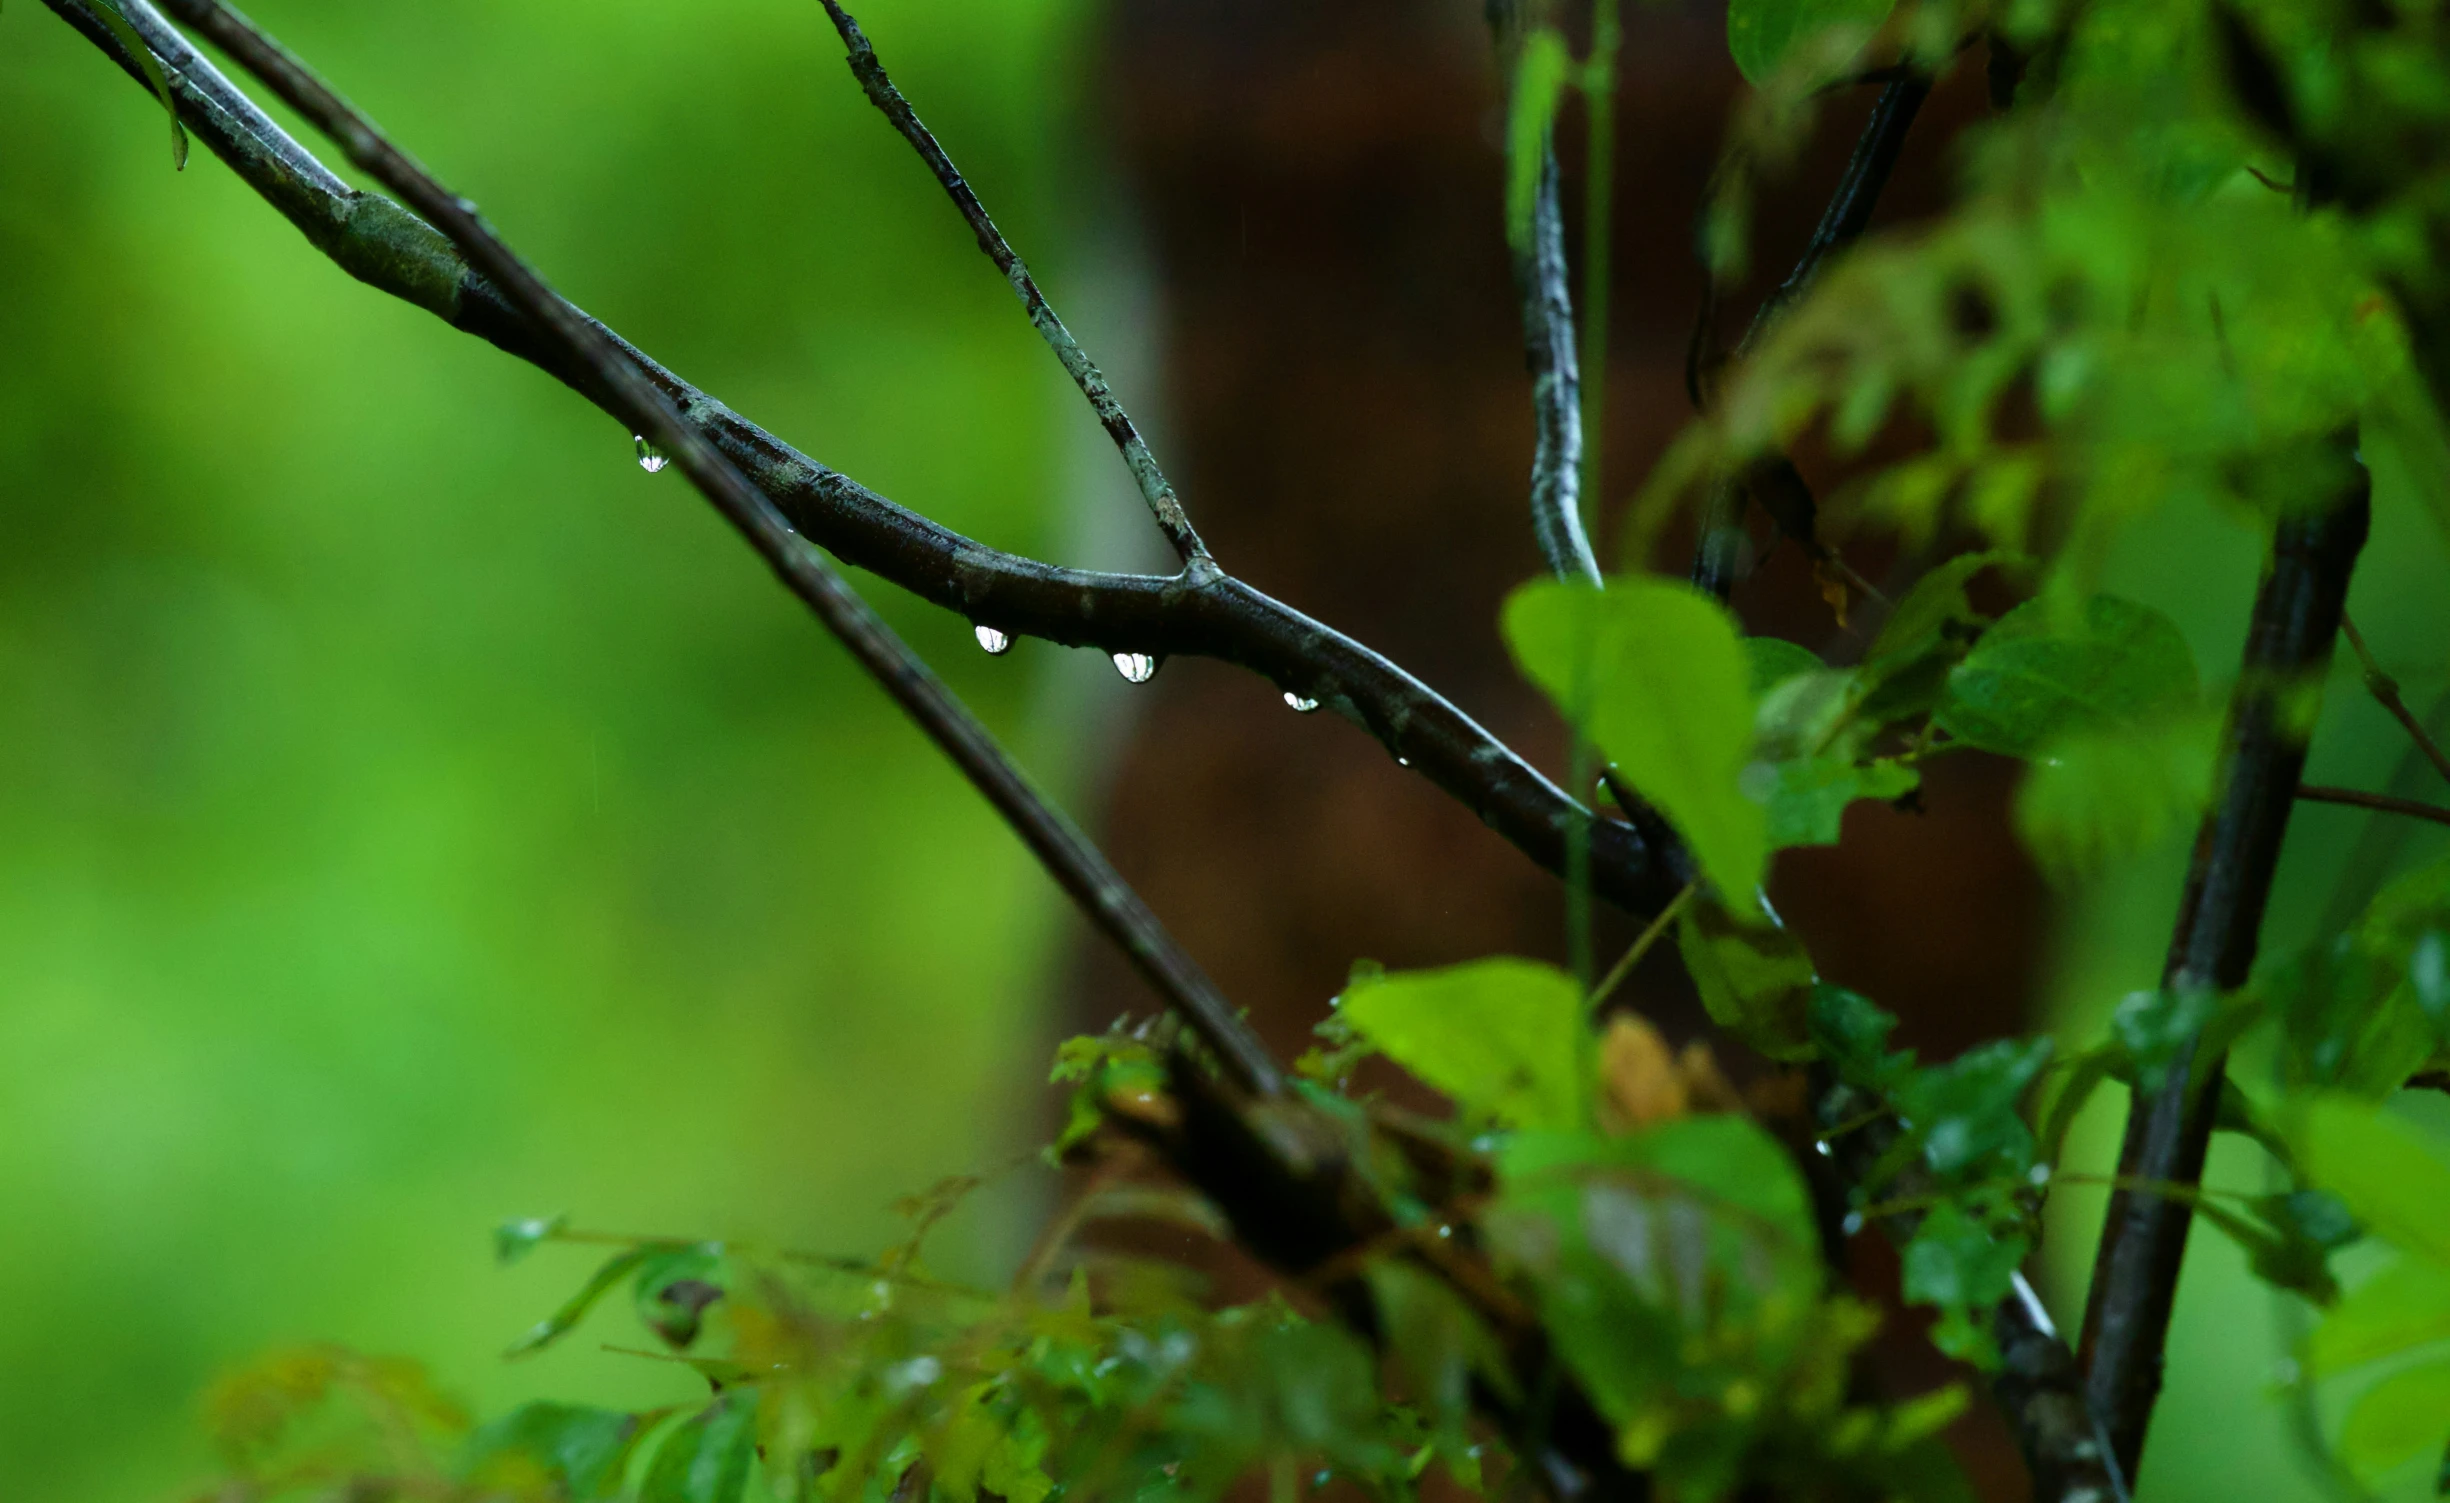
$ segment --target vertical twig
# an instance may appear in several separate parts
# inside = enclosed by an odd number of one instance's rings
[[[2272,561],[2254,605],[2242,672],[2225,740],[2221,793],[2199,834],[2164,975],[2170,989],[2234,989],[2246,981],[2308,746],[2299,695],[2319,689],[2338,632],[2350,575],[2367,533],[2370,481],[2358,464],[2343,494],[2326,507],[2282,520],[2274,537]],[[2183,1197],[2121,1189],[2113,1195],[2096,1259],[2081,1348],[2089,1397],[2123,1473],[2134,1476],[2161,1381],[2165,1343],[2192,1214]],[[2227,1061],[2198,1037],[2181,1048],[2162,1089],[2132,1105],[2117,1174],[2124,1183],[2199,1183]]]
[[[1559,168],[1552,144],[1544,149],[1535,197],[1528,244],[1515,252],[1515,273],[1522,299],[1526,360],[1533,382],[1535,446],[1531,485],[1531,508],[1536,538],[1548,567],[1561,578],[1600,582],[1601,576],[1580,513],[1580,484],[1585,464],[1579,369],[1560,201]]]
[[[665,452],[766,560],[784,585],[813,611],[1001,813],[1087,915],[1201,1036],[1240,1085],[1271,1097],[1284,1089],[1283,1073],[1213,984],[1097,850],[1035,790],[978,721],[707,438],[602,330],[552,290],[481,221],[473,203],[446,190],[285,50],[217,0],[167,0],[171,10],[230,54],[452,241],[574,365],[592,372],[623,419]]]
[[[1085,396],[1122,455],[1158,525],[1185,563],[1208,560],[1209,553],[1143,438],[1102,375],[1045,298],[1028,269],[1001,234],[970,185],[892,81],[855,19],[835,0],[821,0],[847,49],[849,67],[870,99],[919,154],[972,230],[980,248],[1005,275],[1035,326]]]

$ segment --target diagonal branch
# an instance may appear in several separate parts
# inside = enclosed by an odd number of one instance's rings
[[[1568,832],[1587,812],[1490,733],[1398,665],[1200,560],[1172,578],[1063,569],[993,550],[887,500],[808,457],[667,370],[602,326],[592,325],[810,540],[929,601],[1004,632],[1115,652],[1209,656],[1253,670],[1289,694],[1336,709],[1552,873],[1566,871]],[[350,189],[172,31],[144,0],[126,0],[124,11],[160,58],[185,123],[208,147],[344,271],[538,366],[608,412],[618,410],[601,376],[554,345],[432,226],[384,197]],[[1656,912],[1683,881],[1662,845],[1611,821],[1596,821],[1592,833],[1593,889],[1636,914]],[[141,84],[143,72],[93,17],[90,0],[44,0]]]
[[[1908,133],[1932,86],[1929,77],[1910,73],[1886,84],[1820,221],[1795,267],[1762,303],[1730,359],[1742,360],[1808,288],[1831,256],[1861,236],[1899,158]],[[1714,486],[1705,506],[1691,577],[1695,585],[1724,602],[1731,593],[1744,533],[1744,510],[1748,496],[1760,499],[1784,532],[1818,556],[1814,498],[1785,456],[1775,455]],[[1696,349],[1691,384],[1698,402],[1715,384],[1715,370],[1701,371],[1702,354]]]
[[[848,50],[848,66],[870,99],[919,154],[974,233],[980,247],[1010,282],[1035,326],[1085,396],[1125,460],[1153,516],[1184,562],[1206,559],[1209,554],[1143,438],[1102,375],[1045,298],[1028,269],[997,228],[975,192],[893,82],[855,19],[835,0],[821,0]]]
[[[2171,990],[2237,988],[2249,978],[2262,918],[2306,756],[2306,732],[2290,701],[2322,682],[2338,634],[2349,578],[2367,533],[2370,481],[2361,464],[2331,505],[2283,519],[2274,537],[2272,561],[2253,607],[2243,669],[2226,737],[2221,795],[2200,830],[2163,981]],[[2113,1195],[2094,1269],[2081,1349],[2091,1403],[2109,1432],[2114,1457],[2126,1475],[2134,1475],[2161,1382],[2164,1348],[2192,1214],[2184,1197],[2119,1190]],[[2197,1038],[2182,1046],[2161,1090],[2133,1104],[2117,1171],[2122,1184],[2199,1183],[2224,1078],[2225,1052]]]
[[[2445,780],[2450,780],[2450,757],[2405,703],[2401,687],[2395,678],[2382,668],[2351,618],[2343,611],[2341,624],[2343,632],[2359,661],[2365,685],[2372,696],[2408,733],[2415,745]]]
[[[2299,786],[2295,795],[2299,800],[2357,807],[2376,812],[2391,813],[2450,826],[2450,808],[2417,800],[2351,789],[2307,784]]]
[[[1092,921],[1194,1029],[1243,1088],[1261,1097],[1285,1090],[1282,1072],[1213,984],[1093,846],[1037,792],[981,725],[728,459],[685,419],[676,404],[603,331],[561,299],[480,220],[473,203],[446,190],[288,53],[216,0],[170,0],[172,10],[235,58],[344,149],[355,164],[390,187],[445,232],[574,367],[586,369],[604,389],[616,414],[668,453],[703,494],[1001,813]],[[131,18],[143,7],[134,0],[121,0]]]

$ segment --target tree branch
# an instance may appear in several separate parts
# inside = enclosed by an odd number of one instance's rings
[[[989,800],[1083,910],[1202,1039],[1243,1089],[1266,1098],[1286,1089],[1281,1071],[1215,986],[1093,846],[1034,789],[982,726],[726,457],[686,420],[671,399],[597,326],[564,301],[482,224],[472,203],[445,190],[281,47],[215,0],[169,0],[173,11],[223,48],[344,149],[355,164],[390,187],[443,230],[573,368],[586,370],[605,393],[613,412],[670,455],[694,484]],[[128,20],[145,8],[136,0],[120,0]]]
[[[929,601],[1001,631],[1112,652],[1208,656],[1253,670],[1286,692],[1333,707],[1552,873],[1566,870],[1568,832],[1585,811],[1505,745],[1418,680],[1378,654],[1199,560],[1172,577],[1114,574],[1060,568],[991,549],[907,510],[806,456],[593,324],[807,539]],[[352,190],[284,132],[161,21],[145,0],[127,0],[124,10],[162,62],[183,120],[206,145],[343,270],[541,368],[609,412],[617,412],[611,392],[595,371],[565,356],[433,227],[382,196]],[[1673,854],[1621,824],[1593,822],[1592,885],[1601,896],[1637,914],[1655,913],[1683,884]],[[141,84],[143,76],[81,0],[44,0]]]
[[[2301,784],[2294,795],[2300,800],[2358,807],[2378,812],[2392,813],[2443,824],[2450,825],[2450,809],[2416,800],[2344,788]]]
[[[996,227],[980,199],[892,81],[855,19],[835,0],[821,0],[847,48],[849,68],[869,98],[920,155],[970,227],[980,247],[1010,282],[1035,326],[1085,396],[1122,455],[1156,521],[1185,563],[1209,558],[1208,551],[1142,437],[1103,376],[1049,304],[1028,269]]]
[[[2257,948],[2261,921],[2307,752],[2302,720],[2287,701],[2320,682],[2329,665],[2350,576],[2367,533],[2370,480],[2360,464],[2342,494],[2322,509],[2285,518],[2274,535],[2272,561],[2253,608],[2241,677],[2227,730],[2220,798],[2200,830],[2164,974],[2165,987],[2235,989],[2247,980]],[[2161,1382],[2164,1347],[2192,1214],[2183,1197],[2114,1192],[2094,1270],[2081,1350],[2091,1403],[2109,1432],[2113,1456],[2125,1475],[2134,1475]],[[2181,1047],[2162,1089],[2132,1105],[2117,1174],[2122,1181],[2194,1186],[2200,1179],[2225,1072],[2225,1054],[2197,1037]]]
[[[1545,146],[1534,201],[1528,245],[1515,252],[1513,265],[1522,301],[1526,358],[1533,385],[1535,445],[1530,494],[1535,537],[1550,568],[1558,577],[1599,582],[1601,577],[1580,513],[1580,482],[1585,440],[1579,396],[1580,379],[1560,201],[1559,168],[1553,144]]]
[[[1886,84],[1817,227],[1794,268],[1762,303],[1730,359],[1748,356],[1784,312],[1805,293],[1829,258],[1861,235],[1895,167],[1907,135],[1932,86],[1929,77],[1913,73]],[[1815,503],[1808,488],[1785,456],[1771,456],[1740,476],[1731,476],[1712,486],[1690,575],[1695,586],[1723,601],[1731,595],[1744,534],[1744,510],[1748,496],[1757,496],[1785,532],[1818,556]],[[1698,396],[1706,396],[1715,385],[1714,372],[1702,371],[1689,382]]]

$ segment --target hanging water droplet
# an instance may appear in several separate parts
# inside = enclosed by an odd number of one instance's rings
[[[1011,645],[1011,639],[1005,632],[990,626],[982,624],[974,626],[974,635],[980,647],[990,655],[1001,655],[1007,652]]]
[[[1859,1234],[1865,1225],[1865,1219],[1859,1211],[1849,1211],[1842,1222],[1842,1229],[1845,1235],[1851,1236]]]
[[[641,468],[649,474],[660,473],[670,462],[669,458],[654,447],[641,435],[633,435],[638,462]]]
[[[1111,658],[1119,674],[1129,683],[1140,684],[1148,682],[1156,670],[1156,660],[1150,655],[1142,653],[1114,653]]]
[[[1395,759],[1399,767],[1409,768],[1412,765],[1409,758],[1399,755]]]
[[[1283,695],[1283,699],[1287,706],[1297,713],[1307,714],[1313,712],[1319,708],[1320,703],[1319,699],[1304,697],[1288,690]]]

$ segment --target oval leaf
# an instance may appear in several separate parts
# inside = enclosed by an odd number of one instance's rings
[[[1584,1108],[1579,1068],[1584,1029],[1580,990],[1571,978],[1553,967],[1525,960],[1501,957],[1430,971],[1391,974],[1357,981],[1340,1000],[1340,1015],[1350,1027],[1415,1076],[1469,1110],[1524,1127],[1568,1127],[1580,1123]]]
[[[2423,1454],[2440,1451],[2450,1436],[2450,1361],[2441,1361],[2395,1373],[2361,1395],[2348,1412],[2341,1432],[2341,1458],[2361,1477],[2372,1480]]]
[[[2350,1097],[2328,1095],[2313,1097],[2299,1108],[2294,1136],[2303,1169],[2311,1182],[2335,1193],[2374,1234],[2438,1264],[2450,1265],[2450,1169],[2411,1128]]]
[[[2020,757],[2034,756],[2053,740],[2087,729],[2128,729],[2178,714],[2193,705],[2198,681],[2190,647],[2173,621],[2154,608],[2113,596],[2097,594],[2076,611],[2049,597],[2031,601],[1999,620],[1950,675],[1947,695],[1934,718],[1950,735],[1973,746]]]
[[[1796,47],[1832,27],[1849,24],[1867,31],[1878,26],[1892,8],[1892,0],[1731,0],[1728,16],[1728,38],[1731,55],[1747,81],[1757,85],[1766,80]]]

